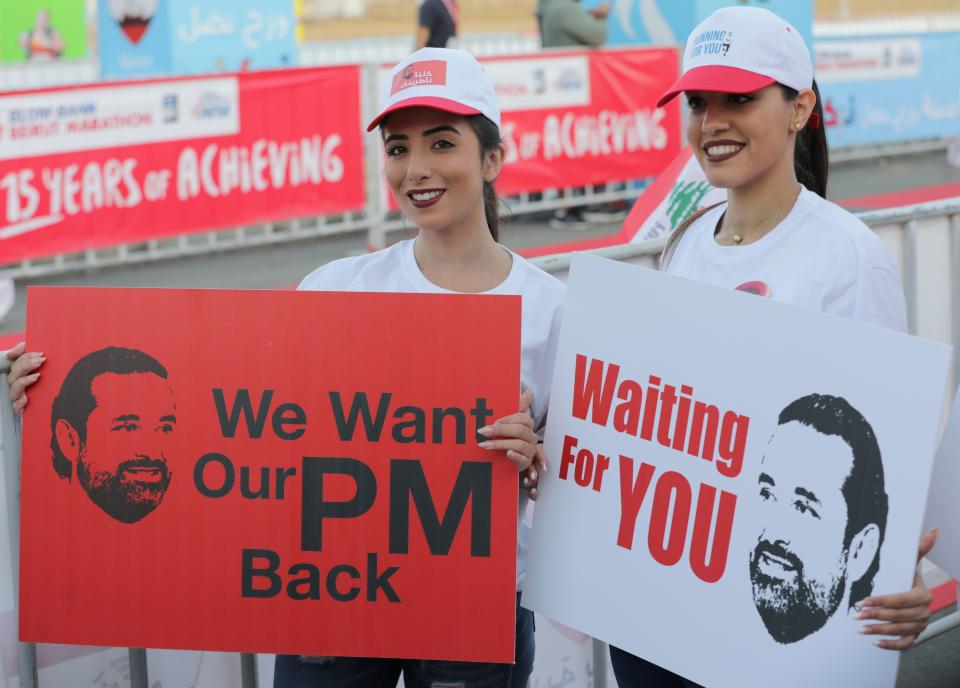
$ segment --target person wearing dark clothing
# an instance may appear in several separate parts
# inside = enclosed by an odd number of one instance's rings
[[[459,21],[459,8],[456,0],[424,0],[420,6],[418,16],[418,26],[416,38],[416,49],[418,50],[424,47],[446,47],[451,36],[457,35],[457,28]]]

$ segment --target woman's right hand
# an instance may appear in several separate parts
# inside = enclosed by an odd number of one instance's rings
[[[9,398],[13,405],[14,411],[21,416],[27,403],[26,389],[36,381],[41,374],[37,371],[45,360],[45,356],[38,352],[25,352],[25,342],[21,342],[14,348],[6,352],[6,357],[13,362],[8,376],[9,388]]]

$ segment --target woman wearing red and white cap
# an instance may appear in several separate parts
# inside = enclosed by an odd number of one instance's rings
[[[375,253],[333,261],[308,275],[298,287],[302,290],[509,294],[522,296],[520,412],[501,419],[479,432],[489,438],[480,445],[488,449],[504,451],[520,472],[526,485],[534,485],[541,462],[538,443],[544,425],[565,285],[498,243],[498,208],[493,183],[500,171],[504,153],[500,133],[500,111],[493,85],[479,63],[466,52],[425,47],[395,66],[385,83],[380,112],[368,127],[369,132],[378,127],[386,158],[384,176],[400,208],[419,229],[416,237]],[[276,659],[275,687],[382,687],[395,685],[402,672],[407,688],[453,685],[469,688],[522,688],[533,670],[533,612],[520,608],[518,591],[516,625],[516,661],[513,665],[370,658],[320,658],[280,656]],[[526,525],[519,519],[517,566],[517,591],[523,584],[528,535]],[[529,497],[521,490],[520,509],[523,513]]]
[[[660,100],[661,106],[682,93],[688,108],[687,138],[711,185],[727,189],[728,200],[689,219],[672,235],[661,259],[661,268],[669,273],[903,331],[906,327],[906,311],[900,280],[890,256],[874,233],[852,215],[827,200],[827,143],[822,124],[822,110],[809,50],[796,29],[767,9],[737,6],[718,10],[694,29],[685,46],[682,75]],[[858,601],[852,614],[866,622],[859,632],[882,637],[876,644],[886,649],[905,649],[926,626],[929,616],[930,594],[918,575],[913,589],[902,594],[867,597]],[[620,687],[681,687],[694,685],[678,676],[613,647],[610,652]],[[931,548],[936,535],[930,532],[921,539],[921,556]]]

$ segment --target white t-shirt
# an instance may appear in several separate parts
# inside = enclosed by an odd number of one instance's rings
[[[803,187],[794,208],[780,224],[756,242],[740,246],[724,246],[717,243],[714,234],[726,206],[722,204],[697,219],[678,242],[666,268],[668,273],[728,288],[735,288],[796,305],[906,332],[906,308],[901,282],[891,258],[879,239],[868,227],[851,214]]]
[[[522,296],[521,345],[521,384],[523,389],[531,388],[533,392],[532,412],[537,433],[542,437],[545,423],[565,291],[565,284],[541,270],[519,255],[510,252],[512,264],[509,274],[501,284],[483,294]],[[337,260],[320,267],[305,277],[299,285],[298,290],[416,293],[455,293],[437,286],[425,277],[417,264],[414,254],[414,238],[374,253]],[[521,489],[519,504],[517,570],[517,590],[521,589],[525,574],[525,565],[529,539],[529,526],[522,517],[527,507],[528,499],[526,492]]]

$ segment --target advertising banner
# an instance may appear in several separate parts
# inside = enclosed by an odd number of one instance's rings
[[[28,348],[47,354],[41,381],[31,389],[30,409],[24,416],[21,541],[20,638],[38,642],[179,649],[509,662],[513,661],[518,499],[517,470],[504,455],[481,448],[478,429],[516,410],[519,396],[520,298],[509,296],[35,288],[29,292]],[[484,336],[476,322],[497,322]]]
[[[815,46],[815,73],[821,88],[829,145],[833,147],[891,143],[931,138],[950,138],[960,136],[960,72],[943,67],[952,63],[960,47],[960,33],[944,32],[905,36],[855,37],[816,41]]]
[[[87,51],[87,32],[84,2],[76,0],[0,0],[0,63],[20,62],[24,61],[39,62],[67,59],[85,58]]]
[[[106,78],[127,78],[153,75],[194,74],[297,66],[296,21],[292,0],[278,2],[261,0],[98,0],[101,70]]]
[[[5,262],[264,221],[356,210],[365,203],[363,152],[360,125],[359,67],[345,66],[89,86],[0,95],[0,254]]]
[[[98,50],[102,77],[107,78],[125,78],[160,75],[169,75],[173,73],[173,59],[170,28],[170,0],[97,0]]]
[[[579,254],[573,257],[544,450],[553,468],[540,481],[523,603],[536,612],[610,643],[711,688],[737,688],[756,684],[756,676],[776,676],[776,685],[789,688],[814,685],[894,687],[898,654],[875,647],[872,636],[859,634],[856,604],[871,594],[896,593],[911,587],[951,348],[874,326],[782,304],[743,291],[722,289],[630,265]],[[630,318],[614,305],[630,300]]]
[[[296,66],[297,62],[296,23],[292,0],[170,0],[173,62],[174,73],[189,74]]]

